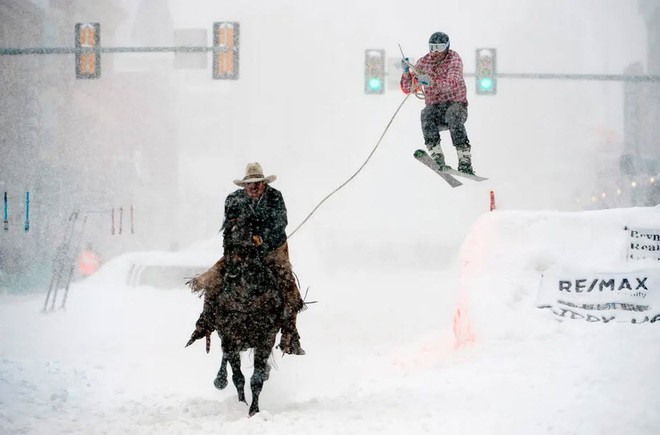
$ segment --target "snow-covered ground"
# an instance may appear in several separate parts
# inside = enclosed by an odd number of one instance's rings
[[[656,229],[660,224],[660,207],[593,212],[493,212],[481,216],[462,245],[461,256],[445,268],[426,270],[409,268],[331,273],[296,259],[294,266],[307,272],[301,278],[303,286],[311,285],[309,299],[319,300],[298,318],[306,357],[283,357],[276,351],[271,361],[274,369],[261,397],[261,413],[247,419],[247,406],[238,402],[232,385],[218,392],[212,383],[219,364],[219,340],[213,342],[210,356],[200,341],[184,349],[202,303],[183,286],[172,290],[125,286],[128,256],[110,262],[94,277],[72,287],[66,309],[43,315],[43,296],[3,296],[0,300],[0,434],[191,434],[195,433],[266,434],[656,434],[660,433],[660,323],[632,324],[628,322],[595,323],[558,317],[535,306],[540,273],[564,262],[611,272],[632,266],[625,258],[624,224]],[[456,349],[452,328],[459,299],[474,339],[472,343]],[[657,262],[643,261],[635,266],[657,271]],[[248,354],[243,358],[246,375],[252,374]],[[157,254],[140,254],[156,263]],[[200,250],[201,261],[208,261],[207,253]]]

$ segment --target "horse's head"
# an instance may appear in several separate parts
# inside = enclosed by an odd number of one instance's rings
[[[223,294],[226,299],[227,306],[234,306],[236,311],[247,312],[252,312],[273,306],[279,306],[280,300],[280,292],[277,286],[275,277],[262,251],[263,245],[257,244],[253,238],[252,226],[247,221],[233,221],[225,228],[224,247],[224,259]]]

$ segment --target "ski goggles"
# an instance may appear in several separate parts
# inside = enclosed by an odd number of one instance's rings
[[[437,44],[431,43],[429,44],[429,48],[430,52],[438,51],[440,52],[444,51],[449,47],[449,43],[448,42],[446,43],[441,43]]]

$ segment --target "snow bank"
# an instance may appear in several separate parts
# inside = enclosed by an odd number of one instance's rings
[[[483,215],[473,226],[461,249],[461,277],[459,283],[459,299],[454,321],[455,338],[458,345],[480,338],[531,337],[549,333],[558,328],[561,319],[550,311],[537,309],[537,299],[543,273],[561,270],[574,270],[587,272],[610,273],[627,272],[645,268],[655,269],[660,267],[656,260],[627,261],[629,231],[625,228],[660,228],[660,207],[579,212],[565,212],[545,211],[538,212],[498,211]],[[654,294],[660,293],[660,288],[655,288]]]

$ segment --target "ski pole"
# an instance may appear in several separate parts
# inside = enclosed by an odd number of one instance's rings
[[[7,192],[4,192],[4,230],[7,231],[8,231],[8,201]]]
[[[29,192],[30,191],[26,192],[26,205],[25,224],[25,232],[28,232],[30,228],[29,217],[29,207],[30,201],[29,196]]]

